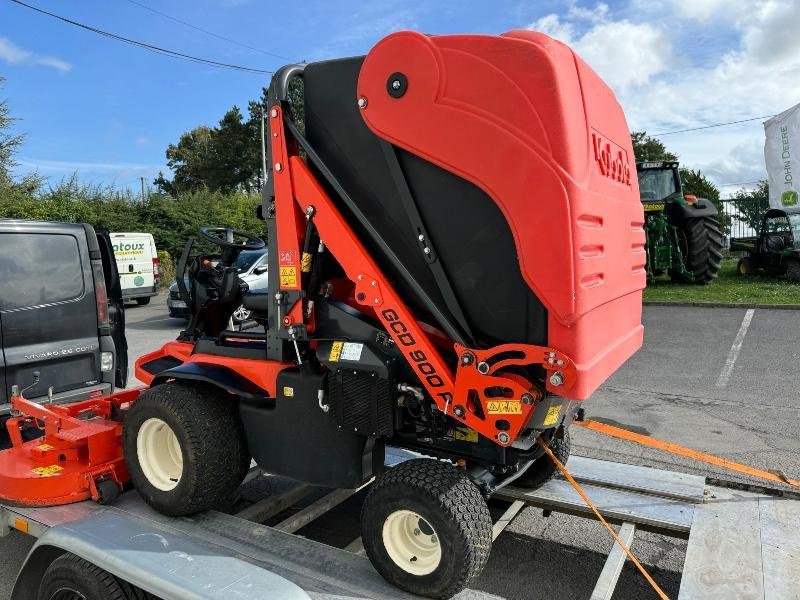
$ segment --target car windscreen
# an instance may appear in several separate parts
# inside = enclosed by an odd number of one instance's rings
[[[249,270],[258,259],[262,257],[265,253],[264,251],[243,251],[237,259],[235,265],[240,273],[243,273]]]
[[[0,297],[0,310],[11,310],[73,300],[82,296],[84,292],[84,281],[79,247],[75,236],[63,234],[12,233],[0,234],[0,255],[14,258],[0,261],[0,281],[4,281],[4,290]]]
[[[662,200],[678,191],[676,187],[674,173],[672,169],[649,169],[639,171],[638,177],[640,192],[640,196],[642,200]]]

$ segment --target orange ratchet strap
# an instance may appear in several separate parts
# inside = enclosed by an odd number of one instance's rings
[[[642,574],[654,590],[662,600],[668,600],[670,599],[636,558],[631,551],[614,530],[603,517],[595,506],[565,467],[555,456],[545,442],[540,438],[538,443],[544,450],[559,470],[574,488],[598,519],[611,534],[628,557]]]
[[[773,472],[759,469],[702,452],[676,444],[656,439],[603,423],[586,419],[582,421],[574,421],[573,424],[588,429],[670,453],[710,464],[755,477],[800,488],[800,481],[790,479],[781,472]]]

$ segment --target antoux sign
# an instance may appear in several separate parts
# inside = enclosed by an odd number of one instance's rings
[[[599,132],[592,131],[592,143],[595,160],[599,166],[601,174],[613,180],[630,186],[631,167],[627,157],[627,153],[619,146],[613,142],[605,139]]]
[[[771,207],[779,208],[799,205],[798,198],[800,191],[800,103],[770,119],[764,123],[765,133],[765,161],[768,175],[769,191],[769,201]]]

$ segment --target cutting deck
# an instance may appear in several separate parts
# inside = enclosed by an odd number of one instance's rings
[[[357,490],[331,490],[270,528],[257,522],[274,517],[320,489],[297,484],[257,502],[233,515],[212,511],[194,517],[175,519],[160,515],[145,505],[134,491],[125,493],[113,507],[87,502],[52,508],[2,508],[3,523],[40,537],[39,545],[48,543],[88,553],[84,558],[113,571],[108,565],[127,565],[119,576],[166,599],[191,596],[199,598],[229,598],[233,585],[239,598],[262,598],[266,589],[292,597],[408,598],[412,597],[384,582],[363,555],[357,533],[346,549],[335,548],[292,534],[353,495]],[[575,456],[571,457],[567,466],[606,519],[621,525],[619,535],[629,545],[638,529],[689,539],[679,597],[685,600],[728,598],[771,600],[800,598],[800,545],[795,528],[800,519],[800,501],[707,485],[704,477]],[[507,487],[494,497],[511,503],[496,523],[493,534],[497,538],[523,508],[532,507],[591,518],[592,514],[568,483],[557,478],[533,492]],[[615,543],[590,600],[611,599],[626,557]],[[411,456],[407,451],[387,452],[388,462],[395,464]],[[456,598],[488,598],[494,596],[467,589]]]

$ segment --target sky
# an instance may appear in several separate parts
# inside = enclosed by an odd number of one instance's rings
[[[620,0],[607,2],[506,0],[459,2],[433,0],[301,1],[279,3],[255,0],[25,0],[29,4],[109,32],[203,58],[269,71],[289,62],[311,61],[366,53],[383,35],[409,28],[431,34],[462,33],[495,33],[524,28],[542,31],[568,44],[612,86],[625,111],[630,128],[653,134],[775,114],[800,102],[800,0]],[[0,76],[6,78],[0,96],[7,98],[17,131],[27,136],[17,158],[17,175],[35,171],[55,182],[76,173],[81,181],[138,190],[141,176],[149,183],[165,166],[164,150],[184,132],[202,124],[213,126],[234,103],[244,110],[249,100],[258,98],[270,75],[217,68],[151,53],[55,20],[6,0],[0,0]],[[659,137],[686,167],[699,169],[721,187],[723,196],[765,176],[762,120]],[[208,35],[144,8],[150,7],[235,42]]]

